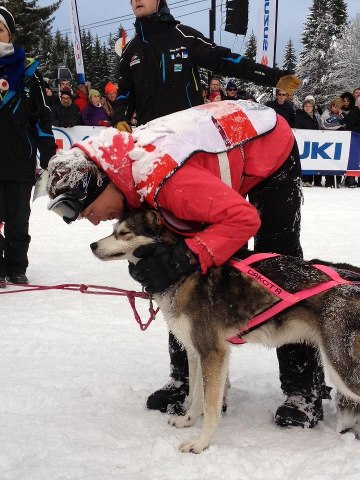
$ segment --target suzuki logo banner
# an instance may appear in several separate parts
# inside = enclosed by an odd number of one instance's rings
[[[352,175],[360,175],[360,134],[348,132],[343,132],[307,130],[293,129],[298,144],[303,173],[341,174],[346,173]],[[96,133],[105,127],[77,126],[72,128],[65,128],[53,127],[53,131],[58,147],[67,150],[76,142],[83,140]]]
[[[275,48],[277,5],[278,0],[259,0],[260,5],[259,12],[259,25],[257,39],[257,47],[256,62],[272,67],[274,66],[274,58]]]
[[[345,131],[341,132],[327,131],[306,130],[294,129],[294,133],[298,144],[302,168],[303,172],[308,174],[317,172],[333,174],[341,174],[347,171],[360,171],[360,154],[356,148],[351,148],[352,143],[359,139],[360,135]]]

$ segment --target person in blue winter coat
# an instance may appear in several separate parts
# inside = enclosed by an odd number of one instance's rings
[[[46,169],[49,161],[56,151],[56,146],[51,126],[52,113],[45,101],[43,80],[37,68],[39,64],[37,60],[26,58],[24,50],[13,44],[15,31],[15,21],[13,16],[5,7],[0,7],[0,139],[1,145],[0,168],[0,221],[4,221],[4,236],[0,241],[3,247],[0,253],[0,284],[4,285],[6,281],[14,283],[27,283],[28,251],[30,241],[29,226],[31,190],[34,184],[37,160],[36,155],[38,149],[40,155],[40,164],[42,169]]]

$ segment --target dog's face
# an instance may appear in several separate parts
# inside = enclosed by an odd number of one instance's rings
[[[100,259],[105,261],[116,260],[127,260],[135,264],[140,258],[133,254],[139,248],[153,243],[159,241],[163,241],[163,235],[165,230],[161,223],[159,216],[153,209],[146,211],[140,211],[117,223],[111,235],[91,244],[90,247],[95,256]]]

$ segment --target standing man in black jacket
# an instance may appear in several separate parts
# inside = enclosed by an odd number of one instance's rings
[[[0,220],[5,221],[3,247],[3,254],[0,254],[0,284],[4,284],[6,279],[13,283],[27,283],[26,270],[28,266],[28,249],[30,241],[30,236],[28,232],[30,212],[30,198],[35,179],[36,157],[37,150],[39,150],[41,168],[46,169],[50,158],[56,153],[56,146],[51,126],[52,114],[45,101],[43,80],[37,69],[38,61],[26,58],[23,50],[12,43],[15,31],[15,22],[11,13],[5,7],[0,7],[0,141],[1,145],[0,168],[0,199],[1,205]]]
[[[276,86],[280,80],[283,87],[292,90],[298,88],[299,82],[297,78],[278,69],[273,69],[237,54],[232,53],[229,49],[216,45],[206,38],[198,31],[175,20],[170,13],[165,0],[130,0],[136,19],[135,25],[136,35],[125,47],[120,62],[121,75],[118,84],[118,93],[112,125],[127,131],[133,114],[136,110],[138,126],[156,118],[195,106],[203,103],[202,91],[198,68],[202,67],[217,73],[232,77],[238,77],[267,86]]]
[[[121,75],[118,84],[118,96],[115,104],[112,124],[122,131],[131,131],[130,122],[135,111],[139,126],[156,118],[204,103],[198,68],[203,67],[213,72],[232,77],[238,77],[264,85],[276,87],[290,93],[298,87],[300,82],[297,78],[278,69],[274,69],[256,63],[250,59],[233,53],[228,49],[214,44],[193,28],[181,24],[171,16],[165,0],[130,0],[136,19],[135,25],[136,35],[124,49],[120,62]],[[321,402],[323,383],[323,372],[317,361],[316,352],[310,347],[295,345],[288,352],[286,346],[279,350],[280,377],[284,393],[288,398],[278,410],[275,419],[276,423],[283,426],[314,426],[322,416]],[[148,397],[147,408],[179,413],[188,388],[188,370],[186,354],[180,347],[174,337],[170,333],[169,348],[171,363],[170,382]],[[304,378],[301,383],[301,372]]]

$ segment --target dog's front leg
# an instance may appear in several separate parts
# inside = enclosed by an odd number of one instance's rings
[[[188,427],[194,424],[196,420],[200,417],[203,412],[203,389],[200,359],[199,355],[194,350],[191,354],[188,351],[189,372],[189,398],[188,396],[189,407],[184,415],[185,416],[174,416],[169,418],[169,424],[178,428]]]
[[[204,400],[204,419],[202,428],[198,437],[185,442],[179,446],[181,451],[186,452],[200,453],[208,447],[213,434],[217,427],[221,416],[222,401],[228,369],[229,357],[229,349],[226,345],[223,350],[215,350],[206,355],[201,357],[201,366],[203,378]]]

